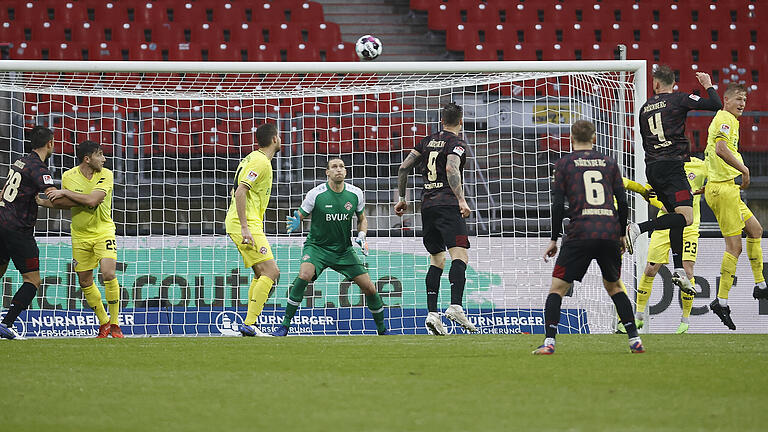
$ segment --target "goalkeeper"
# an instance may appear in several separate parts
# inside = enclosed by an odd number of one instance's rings
[[[389,335],[384,323],[384,304],[366,269],[359,260],[350,242],[350,234],[353,214],[357,216],[358,235],[355,241],[362,249],[363,254],[368,255],[366,233],[368,224],[364,210],[365,206],[364,195],[361,189],[345,182],[346,170],[344,162],[338,158],[330,158],[326,166],[327,183],[321,184],[309,191],[299,209],[294,211],[293,216],[288,216],[286,224],[289,234],[299,229],[304,218],[311,217],[311,229],[303,248],[299,274],[290,286],[286,309],[282,324],[271,335],[276,336],[287,336],[292,319],[302,301],[307,285],[318,278],[325,268],[332,268],[357,284],[365,295],[367,305],[371,312],[379,335]]]
[[[706,165],[703,160],[691,156],[691,161],[684,163],[686,176],[694,193],[693,202],[693,223],[684,228],[683,257],[683,268],[693,287],[695,287],[694,274],[694,266],[696,259],[699,234],[701,191],[707,177]],[[662,264],[667,264],[669,260],[670,243],[668,230],[655,230],[651,236],[649,246],[645,270],[639,281],[636,305],[636,323],[638,328],[642,328],[644,324],[644,315],[651,293],[654,279]],[[676,332],[678,335],[688,332],[694,296],[680,290],[680,297],[682,305],[682,313],[681,322]],[[639,193],[651,204],[659,209],[658,216],[666,215],[666,210],[660,201],[656,199],[651,190],[633,181],[625,179],[625,187],[629,190]]]

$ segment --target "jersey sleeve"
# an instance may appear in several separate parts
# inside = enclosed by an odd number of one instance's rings
[[[113,172],[106,170],[102,170],[103,177],[100,179],[94,187],[94,190],[100,190],[108,194],[113,188],[114,183]]]
[[[452,140],[449,146],[451,146],[445,150],[447,155],[453,154],[459,156],[462,160],[466,160],[466,154],[467,146],[465,142],[461,140]]]
[[[268,170],[271,170],[271,166],[260,159],[256,159],[245,167],[238,180],[240,184],[246,185],[249,189],[253,189],[262,181],[267,177]]]
[[[419,154],[423,154],[426,143],[426,142],[430,137],[428,136],[423,138],[415,145],[414,150],[418,152]]]
[[[50,187],[54,187],[54,181],[49,170],[44,166],[42,165],[31,170],[32,179],[36,185],[39,191],[43,191]]]
[[[694,94],[682,94],[685,96],[682,100],[681,104],[690,110],[698,110],[717,111],[722,109],[723,105],[717,92],[713,87],[707,88],[708,98],[703,98]]]
[[[356,209],[356,213],[359,215],[362,214],[365,208],[365,197],[363,192],[362,189],[356,188],[353,191],[357,197],[358,201]]]
[[[317,197],[320,193],[317,187],[309,191],[302,203],[299,210],[305,217],[311,214],[315,206],[316,201]]]

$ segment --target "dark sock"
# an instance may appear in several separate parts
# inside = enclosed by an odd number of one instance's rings
[[[286,327],[290,327],[290,323],[303,299],[304,293],[309,282],[297,277],[295,279],[289,288],[289,298],[286,307],[282,325]]]
[[[37,292],[37,288],[32,283],[24,282],[11,300],[11,304],[2,322],[7,327],[11,327],[21,312],[29,307]]]
[[[626,294],[622,291],[610,297],[614,303],[621,322],[625,328],[629,339],[639,336],[638,334],[634,319],[631,302]]]
[[[443,272],[443,269],[433,265],[430,265],[426,277],[427,303],[429,313],[430,312],[437,312],[438,310],[437,306],[439,289],[440,287],[440,279]]]
[[[644,233],[652,230],[659,230],[677,228],[684,228],[686,225],[685,217],[681,214],[677,213],[672,213],[660,216],[653,220],[651,220],[638,224],[641,232]]]
[[[557,330],[560,319],[561,306],[562,302],[562,297],[556,293],[550,293],[547,298],[545,304],[545,332],[547,338],[556,338]]]
[[[683,234],[684,228],[680,227],[674,227],[669,230],[670,248],[671,248],[674,268],[677,269],[683,268],[683,261],[682,257],[683,249]]]
[[[449,281],[451,285],[451,304],[462,305],[464,289],[465,289],[466,277],[466,263],[457,259],[452,261],[451,267],[449,271]]]

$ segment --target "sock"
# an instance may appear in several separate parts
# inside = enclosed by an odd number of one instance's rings
[[[274,283],[272,279],[263,275],[256,279],[254,278],[251,283],[249,290],[251,294],[248,305],[246,317],[244,321],[244,325],[254,325],[262,311],[271,289]]]
[[[561,310],[562,298],[558,293],[550,293],[547,298],[545,304],[545,330],[546,338],[550,338],[554,339],[556,337],[558,325],[560,320],[560,314]]]
[[[636,303],[637,313],[642,314],[644,313],[652,291],[654,276],[648,276],[642,273],[640,280],[638,284],[637,293]]]
[[[624,293],[627,294],[627,290],[626,286],[622,280],[620,278],[619,281],[618,281]]]
[[[462,305],[463,296],[466,280],[466,271],[467,265],[462,261],[457,259],[452,261],[451,267],[449,271],[449,281],[451,285],[451,305]]]
[[[104,282],[105,286],[105,292],[108,305],[109,313],[110,319],[109,317],[110,324],[118,324],[119,313],[120,307],[120,289],[119,284],[117,279],[112,280]]]
[[[625,328],[629,339],[638,337],[638,334],[633,315],[631,303],[627,295],[623,292],[620,292],[611,296],[621,321]]]
[[[724,251],[724,253],[721,265],[721,276],[719,284],[717,297],[721,300],[720,304],[726,307],[730,289],[733,284],[738,257]],[[725,299],[725,302],[721,301]]]
[[[680,295],[682,306],[682,315],[683,319],[687,319],[690,315],[692,308],[694,297],[693,295],[690,295],[680,291]],[[695,287],[695,282],[694,278],[691,278],[691,284]],[[688,321],[683,321],[686,322]]]
[[[683,227],[674,227],[669,229],[670,248],[672,252],[673,265],[675,269],[683,269],[683,261],[682,257],[683,249]]]
[[[763,257],[760,238],[746,238],[746,249],[756,285],[764,284],[765,280],[763,273]]]
[[[11,327],[20,313],[30,305],[37,292],[37,288],[32,283],[24,282],[12,299],[10,306],[2,322],[7,327]]]
[[[366,303],[372,315],[379,333],[383,333],[386,329],[384,322],[384,304],[379,293],[378,292],[373,294],[366,294]]]
[[[440,285],[440,279],[443,272],[443,269],[433,265],[430,265],[426,277],[427,303],[429,313],[430,312],[437,312],[438,310],[437,304]]]
[[[99,321],[100,325],[102,325],[109,322],[109,318],[102,302],[102,298],[100,292],[94,282],[91,286],[82,288],[82,291],[85,297],[86,301],[88,305],[95,313]]]
[[[297,277],[295,279],[289,288],[289,297],[286,305],[284,318],[283,319],[282,325],[286,327],[290,327],[290,323],[303,299],[304,293],[309,282]]]

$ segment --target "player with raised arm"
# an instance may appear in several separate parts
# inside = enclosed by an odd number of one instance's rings
[[[93,141],[85,140],[77,146],[77,154],[80,164],[65,172],[62,177],[62,190],[50,190],[46,194],[50,200],[37,200],[42,206],[71,209],[72,215],[71,231],[73,260],[79,283],[87,303],[96,314],[100,324],[97,338],[106,338],[109,334],[114,338],[123,338],[123,333],[119,326],[120,288],[116,275],[117,251],[115,232],[115,225],[112,219],[112,194],[114,183],[113,172],[103,167],[106,159],[100,145]],[[104,282],[109,312],[109,317],[103,305],[100,292],[94,281],[94,270],[98,265]]]
[[[243,336],[271,336],[259,329],[255,324],[274,284],[278,281],[280,273],[264,231],[263,218],[270,199],[273,177],[271,160],[280,149],[281,141],[277,127],[273,124],[267,123],[258,127],[256,131],[256,138],[259,148],[245,157],[238,165],[232,190],[232,197],[225,221],[227,233],[238,249],[246,267],[252,268],[254,275],[249,288],[247,314],[244,322],[239,329]]]
[[[557,161],[554,170],[554,184],[552,188],[552,230],[551,239],[543,258],[547,260],[557,254],[551,285],[545,304],[545,328],[546,336],[543,344],[532,353],[536,355],[549,355],[555,353],[555,339],[560,318],[562,298],[571,288],[574,280],[581,280],[593,260],[597,261],[601,271],[605,288],[613,301],[620,320],[629,338],[629,345],[631,353],[643,353],[644,348],[635,326],[631,303],[620,282],[621,258],[624,241],[623,234],[627,224],[628,206],[620,170],[613,159],[592,149],[596,138],[594,125],[590,121],[578,120],[571,126],[573,152]],[[564,201],[568,197],[570,222],[567,236],[558,255],[557,241],[565,214]]]
[[[39,271],[39,251],[34,235],[34,230],[37,219],[38,209],[37,197],[40,192],[55,190],[53,178],[45,163],[52,153],[54,148],[52,131],[42,126],[35,126],[28,134],[31,145],[31,152],[15,161],[10,167],[7,179],[0,193],[0,278],[4,275],[11,259],[22,277],[23,283],[13,297],[10,306],[0,324],[0,338],[22,340],[23,338],[12,325],[22,311],[28,308],[34,298],[41,283]]]
[[[471,213],[464,194],[462,171],[466,162],[467,143],[458,136],[462,126],[463,111],[461,107],[452,102],[445,105],[441,111],[442,130],[426,137],[419,142],[399,167],[398,178],[399,201],[394,208],[396,214],[401,217],[407,209],[406,194],[407,178],[415,164],[421,161],[421,173],[424,181],[422,199],[423,244],[430,255],[430,265],[426,277],[428,315],[424,323],[432,335],[447,335],[438,311],[438,297],[441,276],[445,265],[445,253],[446,247],[452,260],[449,275],[451,287],[451,303],[444,315],[470,332],[477,332],[476,327],[467,319],[462,306],[470,244],[465,220]]]
[[[683,265],[686,276],[694,286],[694,267],[697,256],[699,235],[701,190],[707,178],[707,172],[705,162],[692,156],[690,161],[685,163],[686,176],[693,192],[693,223],[684,229]],[[641,329],[644,325],[644,314],[652,291],[654,279],[662,264],[669,263],[670,240],[668,230],[655,230],[651,236],[648,251],[647,262],[644,272],[639,281],[637,290],[636,311],[636,326]],[[682,306],[682,313],[681,322],[676,332],[678,334],[686,333],[689,329],[690,319],[694,296],[681,290],[680,295]],[[648,196],[646,192],[644,196],[651,204],[660,209],[657,218],[667,213],[665,208],[657,198]],[[635,188],[630,189],[637,192]]]
[[[347,173],[344,162],[339,158],[329,158],[326,169],[327,181],[309,191],[299,209],[294,211],[293,216],[288,216],[286,223],[288,234],[301,228],[301,221],[307,217],[311,218],[311,229],[303,248],[299,274],[289,288],[289,296],[282,324],[271,335],[276,336],[287,336],[292,319],[301,303],[308,284],[317,279],[326,268],[330,268],[340,273],[357,284],[365,295],[367,305],[373,317],[379,335],[389,335],[384,322],[384,304],[366,269],[359,260],[350,241],[353,214],[357,219],[357,236],[355,241],[361,248],[363,255],[369,254],[366,236],[368,224],[365,214],[365,202],[363,190],[344,181]]]
[[[763,274],[763,255],[761,245],[763,229],[760,223],[740,197],[740,189],[747,189],[750,184],[750,171],[745,165],[738,150],[739,130],[739,117],[744,113],[747,97],[747,90],[743,85],[732,83],[727,86],[724,95],[724,109],[717,112],[708,129],[708,136],[705,158],[709,179],[705,189],[705,197],[717,220],[726,245],[721,266],[721,274],[717,296],[710,304],[711,309],[729,329],[734,331],[736,327],[730,315],[731,311],[727,301],[729,293],[734,281],[737,262],[742,250],[741,231],[747,232],[746,248],[756,286],[753,291],[753,298],[758,299],[768,299],[768,290]],[[733,180],[740,175],[742,179],[740,188]]]
[[[690,144],[685,134],[685,121],[688,112],[692,110],[718,111],[723,106],[708,74],[696,73],[697,80],[707,90],[709,98],[702,98],[697,95],[674,91],[675,75],[670,66],[662,65],[652,72],[654,95],[640,109],[638,119],[645,152],[646,172],[647,180],[666,209],[671,211],[655,219],[646,221],[639,224],[632,223],[627,226],[627,251],[633,254],[635,241],[640,234],[654,230],[669,230],[670,241],[673,263],[672,281],[683,291],[690,295],[695,295],[695,289],[686,275],[683,265],[683,229],[693,223],[692,195],[683,164],[690,159]]]

